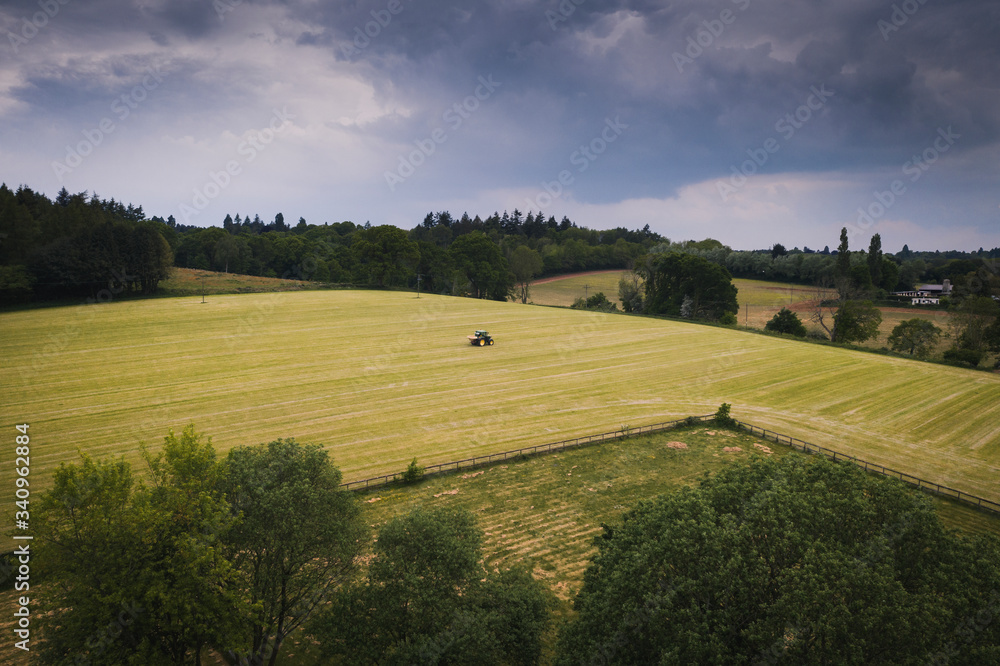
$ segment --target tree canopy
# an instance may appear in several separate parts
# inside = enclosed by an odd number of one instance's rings
[[[403,277],[419,263],[419,250],[417,244],[409,239],[405,231],[390,225],[385,225],[360,230],[352,247],[360,263],[367,268],[368,272],[380,287]]]
[[[841,302],[834,317],[834,324],[831,339],[837,342],[863,342],[877,336],[882,319],[880,310],[870,301],[845,300]]]
[[[247,621],[239,643],[247,647],[246,653],[274,664],[283,640],[306,621],[310,615],[333,590],[348,580],[353,571],[355,558],[363,546],[366,533],[355,496],[340,489],[341,475],[321,446],[280,439],[264,445],[238,447],[231,449],[224,461],[220,487],[229,501],[232,515],[240,520],[225,534],[224,549],[236,572],[240,587],[246,597]]]
[[[888,338],[888,342],[892,350],[907,353],[918,358],[925,358],[929,356],[935,344],[942,334],[942,330],[928,320],[919,318],[913,318],[899,323],[892,331]]]
[[[210,442],[188,426],[179,437],[169,433],[159,454],[144,452],[149,482],[140,481],[125,461],[95,461],[85,455],[80,464],[62,464],[56,472],[52,489],[42,494],[35,519],[37,558],[52,583],[43,597],[47,612],[40,620],[45,662],[56,664],[160,664],[197,663],[208,646],[231,660],[275,665],[283,639],[302,624],[353,571],[355,559],[367,536],[354,495],[340,489],[340,474],[320,447],[282,439],[260,446],[234,448],[220,463]]]
[[[91,664],[182,664],[190,654],[196,659],[205,646],[229,648],[242,616],[234,571],[219,549],[220,534],[228,530],[232,520],[222,495],[212,486],[218,472],[214,452],[190,427],[177,438],[171,431],[159,456],[145,455],[151,470],[152,485],[144,484],[133,475],[130,464],[120,461],[95,461],[85,455],[79,464],[61,464],[55,474],[53,488],[42,496],[40,509],[35,516],[37,559],[52,583],[43,599],[49,613],[41,616],[44,660],[53,664],[77,664],[82,659]]]
[[[711,663],[716,664],[780,663],[813,664],[926,663],[984,664],[1000,661],[1000,623],[994,622],[1000,598],[1000,543],[995,537],[954,535],[943,528],[929,500],[893,480],[870,475],[854,465],[789,457],[779,461],[752,459],[747,465],[731,466],[693,487],[643,502],[604,532],[575,603],[579,615],[561,631],[558,663],[663,664]]]
[[[645,286],[644,312],[651,314],[681,315],[685,299],[689,299],[692,317],[716,320],[728,313],[735,315],[738,311],[737,290],[727,269],[700,256],[672,251],[662,254],[653,255],[642,270]]]
[[[765,325],[765,330],[793,335],[797,337],[805,337],[807,331],[798,316],[793,312],[787,308],[783,308],[770,319]]]
[[[319,640],[324,658],[345,664],[478,663],[536,664],[541,648],[540,638],[548,619],[547,601],[542,587],[525,570],[487,571],[482,562],[482,534],[469,511],[448,509],[428,510],[419,509],[386,523],[379,533],[365,579],[337,595],[330,606],[310,625],[310,632]]]
[[[450,248],[450,254],[457,268],[462,271],[468,280],[473,297],[505,301],[514,289],[514,277],[499,247],[481,232],[475,231],[455,239]]]

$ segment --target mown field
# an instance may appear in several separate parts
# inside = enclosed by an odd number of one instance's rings
[[[393,486],[361,493],[371,525],[376,527],[415,508],[448,506],[464,508],[475,513],[485,534],[484,548],[489,566],[497,568],[520,562],[528,563],[537,577],[547,580],[560,599],[569,600],[582,586],[582,575],[594,551],[593,538],[601,532],[600,523],[611,523],[640,501],[680,487],[694,485],[703,475],[714,473],[727,464],[740,464],[750,456],[808,456],[795,450],[743,433],[707,426],[664,432],[561,451],[557,453],[434,477],[413,486]],[[943,519],[949,526],[975,532],[985,531],[1000,535],[1000,519],[957,503],[936,500]]]
[[[604,293],[608,300],[621,306],[618,296],[619,280],[627,271],[615,270],[557,276],[544,279],[531,285],[529,300],[536,304],[545,305],[570,306],[577,299],[600,292]]]
[[[1000,498],[1000,376],[686,323],[436,296],[364,291],[297,292],[160,299],[13,312],[0,315],[0,372],[5,380],[1,419],[12,439],[14,423],[31,424],[33,488],[42,488],[58,463],[76,459],[77,451],[138,461],[141,444],[156,447],[167,430],[191,423],[212,437],[219,450],[286,437],[325,444],[349,481],[403,468],[414,456],[428,464],[693,414],[713,413],[721,402],[731,402],[736,417],[995,500]],[[498,340],[495,347],[472,348],[464,337],[477,328],[489,329]],[[12,488],[9,464],[0,481]]]

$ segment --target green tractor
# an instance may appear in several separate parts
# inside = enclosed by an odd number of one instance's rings
[[[478,346],[493,345],[494,341],[491,335],[486,330],[476,330],[474,335],[467,336],[473,346]]]

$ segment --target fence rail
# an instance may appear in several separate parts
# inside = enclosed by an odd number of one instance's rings
[[[923,491],[954,499],[980,509],[1000,514],[1000,503],[924,479],[799,439],[737,420],[733,420],[736,427],[768,440],[791,447],[803,452],[823,455],[835,461],[849,461],[871,472],[898,479]],[[669,421],[651,425],[635,427],[527,447],[428,466],[424,470],[424,476],[444,474],[487,465],[517,457],[539,455],[610,440],[616,440],[631,436],[662,431],[699,422],[713,421],[715,415],[703,415]],[[343,489],[355,491],[381,487],[403,481],[404,472],[399,472],[340,484]]]
[[[455,472],[464,469],[469,469],[522,456],[528,456],[549,453],[594,443],[620,439],[631,436],[662,431],[691,423],[690,419],[694,419],[698,422],[712,420],[715,415],[704,415],[670,421],[646,426],[630,427],[626,429],[531,446],[513,450],[427,466],[424,470],[424,476]],[[379,487],[402,481],[404,473],[399,472],[341,484],[342,488],[349,490],[360,490]]]
[[[827,448],[740,421],[735,419],[736,426],[754,435],[780,444],[784,444],[803,452],[820,454],[836,461],[849,461],[863,468],[867,471],[898,479],[921,490],[951,498],[981,509],[1000,514],[1000,503],[989,500],[899,471]]]

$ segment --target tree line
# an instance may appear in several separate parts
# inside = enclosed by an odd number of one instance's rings
[[[166,278],[173,263],[173,253],[162,232],[162,225],[146,219],[142,208],[84,193],[71,195],[63,188],[54,202],[22,185],[16,192],[0,184],[0,296],[7,302],[52,298],[85,297],[105,301],[108,294],[128,293],[153,294],[161,280]]]
[[[559,221],[540,212],[494,213],[484,219],[464,214],[457,219],[446,211],[430,213],[412,230],[347,221],[317,225],[300,218],[295,225],[286,224],[282,212],[266,223],[258,216],[226,215],[220,226],[196,227],[155,216],[147,220],[143,208],[62,189],[54,201],[24,186],[12,191],[0,185],[0,294],[10,301],[85,296],[96,297],[102,291],[151,294],[172,266],[361,286],[417,288],[430,292],[503,300],[516,297],[526,303],[531,279],[541,274],[629,267],[662,237],[648,229],[632,230],[621,227],[600,232],[584,228],[564,217]]]
[[[981,279],[982,267],[1000,258],[1000,248],[970,252],[912,252],[906,246],[896,254],[882,253],[880,246],[865,251],[791,250],[778,243],[766,250],[736,251],[715,240],[672,242],[646,227],[591,230],[541,212],[495,212],[485,219],[465,213],[456,218],[449,211],[431,212],[411,230],[346,221],[316,225],[299,218],[296,225],[287,224],[281,212],[266,222],[258,215],[226,215],[219,226],[205,228],[179,224],[172,217],[147,219],[142,207],[62,189],[53,201],[23,185],[14,191],[0,184],[0,294],[6,301],[85,296],[95,298],[103,291],[151,294],[172,266],[363,286],[417,288],[436,293],[528,301],[530,280],[538,275],[615,268],[644,270],[671,253],[698,256],[725,269],[733,277],[833,286],[847,272],[852,283],[879,299],[898,289],[910,289],[921,280],[938,281],[948,279],[960,290],[989,291],[990,283]],[[723,297],[703,314],[719,317],[731,306]],[[684,297],[668,307],[654,298],[664,312],[680,312]],[[701,296],[691,296],[693,309],[703,309]]]
[[[1000,540],[992,536],[962,536],[943,529],[930,500],[893,479],[870,475],[854,465],[791,456],[778,461],[753,457],[746,465],[732,465],[694,486],[644,500],[605,526],[575,601],[576,614],[553,630],[554,594],[522,564],[497,570],[485,565],[482,530],[467,509],[417,509],[381,525],[374,540],[357,495],[340,488],[341,474],[320,446],[287,440],[234,448],[220,458],[209,440],[189,426],[178,436],[171,431],[159,452],[143,451],[144,475],[121,459],[62,463],[34,515],[32,553],[46,579],[33,596],[44,612],[32,618],[42,637],[36,653],[43,664],[198,664],[215,654],[230,664],[277,664],[290,634],[300,630],[316,645],[322,663],[365,664],[470,663],[538,664],[546,637],[557,633],[555,663],[758,663],[784,659],[796,663],[921,663],[947,657],[952,663],[995,664],[1000,654]],[[716,415],[717,427],[728,427],[728,404]]]

